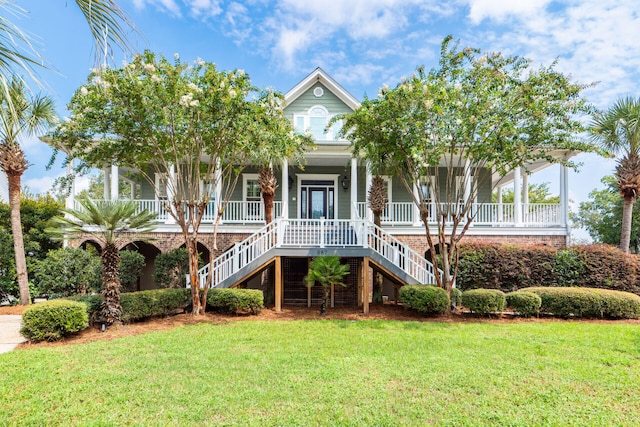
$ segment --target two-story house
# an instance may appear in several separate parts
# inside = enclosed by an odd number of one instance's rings
[[[374,277],[384,277],[382,293],[393,299],[397,288],[405,283],[428,283],[433,281],[433,268],[425,258],[427,247],[424,226],[411,196],[397,178],[385,176],[388,204],[382,216],[382,230],[374,230],[366,199],[373,175],[366,164],[352,156],[349,142],[337,137],[341,122],[326,127],[332,117],[355,110],[360,102],[322,69],[317,68],[285,94],[285,113],[299,132],[311,132],[318,148],[306,154],[307,165],[302,169],[285,161],[275,167],[280,182],[275,198],[274,225],[265,228],[263,206],[257,180],[257,168],[243,170],[235,191],[224,212],[218,234],[218,245],[222,250],[215,254],[216,261],[202,270],[203,277],[213,268],[215,286],[244,286],[261,288],[264,270],[272,271],[272,277],[265,291],[278,309],[282,304],[308,304],[320,299],[320,290],[309,289],[302,283],[311,257],[323,254],[338,254],[352,267],[347,287],[333,290],[334,305],[363,305],[366,311],[371,297]],[[528,175],[518,168],[504,177],[494,176],[477,193],[484,200],[491,200],[491,188],[498,186],[497,203],[483,203],[465,239],[483,241],[565,246],[569,235],[567,220],[567,169],[560,168],[560,203],[556,205],[531,204],[522,188],[528,188]],[[119,198],[123,180],[130,185],[132,195],[143,209],[156,210],[159,220],[154,242],[132,242],[147,259],[147,267],[139,289],[154,288],[151,278],[155,256],[184,244],[179,231],[162,206],[168,194],[159,194],[149,185],[131,179],[132,174],[125,168],[112,167],[105,170],[105,199]],[[210,235],[214,226],[206,224],[201,228],[202,236],[198,247],[206,260],[211,252]],[[515,203],[501,203],[501,188],[514,188]],[[541,162],[527,166],[528,173],[534,173],[548,167],[549,163]],[[74,206],[73,191],[66,204]],[[557,152],[557,156],[569,156],[576,153]],[[213,224],[212,214],[207,220]]]

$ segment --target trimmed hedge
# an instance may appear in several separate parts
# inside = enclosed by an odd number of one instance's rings
[[[22,320],[23,325],[20,331],[22,335],[34,342],[43,341],[55,341],[72,334],[87,328],[89,326],[86,306],[79,302],[63,300],[52,300],[29,307],[24,311]]]
[[[456,284],[462,291],[476,288],[499,289],[505,292],[512,292],[523,288],[535,286],[575,286],[608,289],[630,292],[640,295],[640,256],[624,253],[615,247],[607,245],[596,245],[578,246],[559,250],[548,247],[521,247],[509,245],[478,243],[465,243],[459,246],[460,263]]]
[[[449,306],[450,302],[449,296],[445,290],[436,286],[422,285],[406,285],[400,288],[399,296],[401,301],[405,307],[415,310],[423,314],[441,314],[445,312]]]
[[[462,305],[474,313],[481,314],[489,314],[493,312],[501,312],[504,308],[506,304],[506,300],[505,295],[502,291],[494,289],[474,289],[472,290],[464,291],[462,294]]]
[[[250,313],[251,314],[259,314],[264,305],[263,295],[262,291],[255,289],[245,289],[229,288],[215,289],[209,289],[207,296],[207,305],[214,311],[232,314]]]
[[[525,289],[540,296],[542,302],[540,311],[559,317],[604,318],[619,319],[640,317],[640,296],[626,292],[591,288],[564,288],[542,287],[533,287]]]
[[[522,316],[527,317],[538,314],[542,303],[541,297],[535,293],[523,290],[506,294],[506,305]]]
[[[191,294],[190,289],[161,289],[127,293],[121,294],[122,317],[122,321],[126,323],[137,321],[156,316],[165,316],[177,311],[185,308],[191,299]]]
[[[460,289],[456,288],[452,288],[451,296],[450,299],[450,303],[452,307],[456,307],[461,304],[462,295],[462,291]]]
[[[185,308],[191,299],[191,294],[190,289],[160,289],[126,293],[121,293],[122,319],[123,323],[129,323],[156,316],[164,316]],[[85,304],[89,317],[93,319],[95,314],[99,311],[103,299],[101,295],[84,295],[82,296],[75,296],[67,299],[81,302]]]

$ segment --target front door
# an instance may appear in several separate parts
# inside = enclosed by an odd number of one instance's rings
[[[334,219],[334,209],[335,187],[333,181],[315,180],[303,180],[301,186],[300,208],[301,218],[306,219],[317,219],[321,218]]]

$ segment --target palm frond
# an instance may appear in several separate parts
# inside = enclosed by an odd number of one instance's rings
[[[56,217],[47,231],[59,239],[78,237],[84,234],[91,235],[103,245],[116,243],[122,232],[141,234],[152,232],[155,227],[156,214],[148,211],[137,211],[136,202],[120,200],[97,202],[89,198],[81,198],[77,200],[80,205],[81,209],[63,209],[64,216]]]
[[[115,45],[129,54],[134,51],[130,38],[127,32],[127,30],[137,33],[135,27],[122,8],[113,0],[76,0],[77,5],[85,17],[94,40],[96,52],[96,63],[100,63],[99,59],[101,55],[108,55]]]

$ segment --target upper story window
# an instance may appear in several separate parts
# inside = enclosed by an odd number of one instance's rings
[[[327,126],[330,120],[333,116],[329,114],[328,110],[325,107],[317,105],[308,109],[307,113],[294,114],[294,125],[296,132],[303,133],[309,132],[317,141],[332,141],[337,139],[337,135],[342,126],[342,121],[335,122],[329,129]]]

